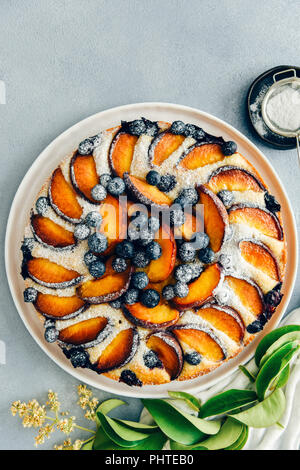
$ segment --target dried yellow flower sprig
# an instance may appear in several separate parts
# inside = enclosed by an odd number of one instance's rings
[[[45,404],[41,405],[35,398],[26,403],[19,400],[12,403],[11,408],[11,412],[13,416],[18,415],[22,420],[24,427],[30,427],[39,428],[37,436],[35,438],[35,446],[44,443],[46,438],[49,438],[54,431],[58,430],[67,435],[71,434],[76,428],[95,435],[97,430],[93,430],[77,425],[75,416],[69,416],[69,411],[60,411],[61,404],[56,393],[49,389],[48,395],[48,399]],[[96,421],[96,416],[95,411],[99,403],[98,399],[94,397],[91,390],[84,385],[78,385],[78,393],[79,399],[77,403],[85,412],[85,418],[91,421]],[[55,450],[80,450],[81,446],[91,438],[91,437],[85,441],[78,439],[73,444],[70,438],[66,439],[63,444],[54,446]],[[54,416],[48,416],[47,411],[53,412]]]

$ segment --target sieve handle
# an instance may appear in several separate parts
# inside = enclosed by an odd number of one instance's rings
[[[292,68],[288,69],[286,69],[275,73],[274,75],[273,73],[273,81],[276,82],[276,77],[279,75],[289,72],[293,72],[293,74],[295,78],[297,77],[296,70]]]

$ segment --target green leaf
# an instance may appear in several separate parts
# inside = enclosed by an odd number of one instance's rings
[[[279,375],[272,384],[272,389],[283,388],[286,384],[288,381],[290,373],[290,367],[288,363],[284,369],[283,369]]]
[[[119,399],[109,399],[104,401],[97,407],[96,414],[98,411],[105,415],[111,411],[115,408],[122,405],[127,405],[127,403]]]
[[[91,438],[93,439],[88,440],[86,443],[81,446],[80,450],[85,450],[85,451],[89,450],[93,450],[93,446],[94,444],[95,438]]]
[[[238,420],[251,427],[256,428],[263,428],[271,426],[275,424],[281,417],[284,412],[286,402],[284,394],[281,389],[277,389],[270,395],[266,399],[254,406],[246,410],[236,414],[234,414],[233,418]]]
[[[196,397],[186,392],[182,392],[170,391],[168,393],[171,398],[180,399],[184,400],[194,411],[199,411],[199,410],[201,406],[201,401]]]
[[[295,353],[299,350],[300,346],[295,341],[291,341],[284,344],[269,357],[260,370],[257,376],[256,381],[256,388],[259,400],[263,400],[267,391],[272,383],[278,376],[286,366],[291,360]]]
[[[171,450],[208,450],[208,449],[201,445],[201,443],[190,446],[186,446],[180,443],[170,440],[170,446]]]
[[[225,448],[224,450],[242,450],[245,445],[248,439],[249,431],[249,427],[243,424],[243,430],[241,434],[237,440],[231,445]]]
[[[158,426],[156,425],[152,425],[144,424],[139,422],[124,420],[115,418],[114,421],[115,421],[132,429],[133,429],[150,434],[150,433],[155,432],[158,430]]]
[[[96,450],[131,450],[161,450],[165,443],[167,439],[163,434],[159,431],[153,434],[148,438],[144,440],[139,442],[137,445],[129,447],[120,446],[115,443],[100,429],[97,433],[93,449]]]
[[[199,415],[202,418],[224,414],[246,405],[254,402],[258,399],[255,391],[245,390],[232,389],[216,395],[203,404],[201,409]]]
[[[300,337],[300,331],[296,331],[294,332],[290,332],[282,336],[270,346],[262,358],[260,362],[260,369],[264,364],[274,352],[286,343],[292,341],[296,341],[299,345]]]
[[[100,412],[97,413],[101,426],[108,437],[116,444],[122,447],[132,447],[138,445],[140,441],[147,438],[149,434],[140,433],[118,423],[113,419],[106,416]]]
[[[158,399],[143,399],[142,402],[152,416],[159,427],[170,439],[185,445],[191,445],[199,441],[205,437],[205,434],[216,434],[220,428],[220,421],[207,421],[188,414],[177,408],[173,405],[171,401]]]
[[[248,370],[245,366],[241,365],[240,364],[239,368],[249,380],[250,382],[254,383],[256,379],[256,377],[249,371]]]
[[[273,343],[279,339],[279,338],[288,333],[296,331],[300,331],[300,325],[287,325],[276,329],[272,331],[263,338],[260,342],[256,350],[255,355],[255,361],[257,366],[259,366],[262,358]]]
[[[242,423],[230,417],[228,417],[218,433],[201,442],[201,444],[209,450],[216,450],[223,449],[231,445],[236,442],[242,433],[244,427]]]

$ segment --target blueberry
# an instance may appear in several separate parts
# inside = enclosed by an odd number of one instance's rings
[[[201,361],[201,356],[197,351],[185,354],[184,358],[187,363],[191,365],[198,365]]]
[[[132,263],[135,267],[142,268],[146,267],[150,262],[150,260],[149,258],[144,251],[140,250],[137,250],[132,259]]]
[[[197,127],[195,125],[191,124],[186,124],[185,129],[183,133],[186,137],[194,137],[195,131],[196,133]]]
[[[147,127],[145,123],[141,118],[140,120],[136,120],[129,122],[128,123],[128,127],[130,134],[137,136],[141,136],[142,134],[146,133]]]
[[[168,301],[172,300],[175,296],[174,287],[171,285],[167,285],[163,288],[162,293],[162,295],[164,299]]]
[[[268,210],[274,213],[280,211],[281,207],[281,206],[275,198],[274,196],[266,192],[264,196],[265,203]]]
[[[173,122],[170,129],[171,133],[172,133],[176,135],[184,134],[185,130],[185,125],[182,121],[178,120]]]
[[[157,123],[158,122],[151,121],[145,118],[142,118],[146,126],[146,134],[150,136],[155,136],[159,131],[159,127]]]
[[[136,272],[132,274],[131,282],[132,286],[136,289],[143,289],[148,285],[149,281],[149,279],[146,273],[144,272]]]
[[[89,138],[93,141],[93,144],[94,148],[100,145],[100,144],[102,140],[102,133],[98,133],[100,134],[95,135]]]
[[[150,230],[155,233],[156,232],[158,231],[160,227],[160,223],[159,218],[154,216],[150,216],[148,220],[148,226],[149,230]]]
[[[70,359],[72,364],[74,368],[81,367],[83,368],[87,366],[88,362],[88,356],[87,352],[83,349],[79,348],[72,348],[71,352],[70,353]]]
[[[117,255],[117,256],[122,257],[126,259],[131,259],[133,256],[135,252],[135,248],[133,243],[127,240],[124,240],[116,245],[115,251]]]
[[[102,174],[99,179],[100,184],[105,188],[107,188],[107,186],[112,177],[111,176],[110,174],[104,173],[106,174]]]
[[[128,289],[124,295],[124,303],[130,305],[132,305],[138,302],[139,294],[139,290],[135,288],[130,288],[132,289]]]
[[[36,202],[36,209],[39,215],[45,215],[47,212],[49,208],[49,201],[47,197],[39,197]]]
[[[104,263],[100,260],[98,260],[91,263],[88,268],[91,275],[95,278],[101,278],[104,274],[106,270],[106,268],[105,263]]]
[[[30,255],[31,252],[34,246],[35,241],[34,238],[25,237],[22,243],[21,249],[24,255]]]
[[[44,327],[45,329],[51,327],[55,327],[55,321],[51,319],[45,319],[44,323]]]
[[[236,153],[237,149],[237,145],[235,142],[231,141],[226,141],[228,142],[224,142],[221,147],[222,152],[225,156],[229,156],[235,153]]]
[[[194,130],[193,138],[198,141],[203,140],[205,136],[205,133],[203,129],[198,127],[197,127],[195,131]]]
[[[118,177],[114,177],[116,178],[111,179],[108,184],[107,187],[108,192],[112,195],[115,196],[120,196],[125,190],[125,185],[124,181],[120,178]]]
[[[126,260],[126,259],[120,257],[116,257],[112,262],[112,267],[116,273],[121,273],[125,271],[126,271],[128,264]]]
[[[36,289],[32,287],[29,287],[25,289],[23,293],[25,303],[26,302],[35,302],[37,298],[38,292]]]
[[[221,200],[225,206],[225,207],[229,207],[233,202],[234,198],[234,196],[232,192],[228,190],[221,190],[221,191],[217,193],[217,195]]]
[[[122,305],[122,299],[120,296],[119,298],[114,300],[110,302],[109,303],[110,306],[115,309],[120,309]]]
[[[103,234],[96,232],[89,236],[88,241],[88,245],[90,250],[95,253],[102,253],[107,249],[108,245],[108,241],[104,234]]]
[[[76,239],[80,240],[84,240],[88,238],[90,234],[90,230],[89,226],[83,223],[77,224],[74,230],[74,235]]]
[[[92,211],[88,213],[85,219],[85,222],[88,226],[93,227],[97,227],[101,225],[102,221],[102,217],[100,213],[96,211]]]
[[[160,296],[158,292],[156,290],[152,289],[147,289],[140,292],[140,300],[143,305],[149,308],[153,308],[157,306],[158,305],[160,300]]]
[[[94,186],[91,191],[91,196],[97,201],[102,201],[106,198],[107,194],[107,189],[106,191],[105,187],[100,184],[98,184]]]
[[[189,289],[188,285],[184,282],[182,282],[178,281],[174,286],[174,290],[175,296],[182,298],[187,296],[189,292]]]
[[[128,227],[128,231],[127,231],[129,239],[132,241],[138,241],[140,237],[140,231],[138,226],[137,226],[133,224],[135,223],[131,222]]]
[[[193,243],[194,248],[197,250],[206,248],[209,244],[209,238],[207,234],[203,232],[198,232],[191,238],[190,242]]]
[[[187,265],[184,264],[180,265],[175,268],[174,275],[175,279],[184,283],[187,283],[192,279],[193,275],[193,270],[190,265],[186,264]]]
[[[248,325],[246,329],[248,333],[253,334],[254,334],[262,330],[265,324],[266,320],[259,319],[257,320]]]
[[[276,307],[280,303],[283,296],[281,293],[274,289],[268,292],[264,295],[264,299],[265,303],[271,306]]]
[[[95,254],[90,251],[87,251],[84,255],[84,261],[87,266],[88,266],[93,262],[97,261],[99,259]]]
[[[192,275],[192,279],[197,279],[199,277],[203,270],[203,268],[202,264],[198,262],[194,262],[189,265],[191,268],[193,273]]]
[[[85,139],[81,142],[80,143],[78,147],[78,153],[81,155],[86,155],[91,154],[94,148],[94,139],[92,138],[89,138]]]
[[[129,370],[123,370],[121,373],[119,381],[124,383],[130,386],[142,386],[142,382],[139,380],[134,372],[128,369]]]
[[[195,257],[196,251],[195,253],[195,249],[192,243],[187,242],[183,242],[180,246],[178,251],[180,252],[178,253],[181,260],[185,262],[193,261]]]
[[[131,222],[131,224],[140,229],[146,229],[148,224],[148,216],[147,214],[143,212],[137,211],[133,216]]]
[[[45,340],[50,343],[52,343],[56,341],[58,339],[59,333],[57,329],[55,327],[51,326],[51,327],[46,328],[44,334]]]
[[[153,232],[152,232],[148,229],[146,230],[142,230],[139,235],[139,239],[138,241],[141,246],[146,246],[150,244],[153,240],[154,236]]]
[[[171,225],[175,226],[175,227],[183,225],[185,221],[185,215],[183,210],[180,206],[176,208],[174,204],[174,209],[173,207],[170,211],[170,221]]]
[[[214,259],[214,253],[211,249],[207,247],[207,248],[200,250],[199,249],[198,256],[199,260],[207,264],[212,263]]]
[[[197,203],[199,199],[198,193],[195,188],[185,188],[180,192],[179,196],[175,199],[174,203],[178,203],[179,204],[183,207],[187,205],[192,205],[197,204]]]
[[[162,253],[162,249],[159,243],[155,241],[153,241],[147,245],[146,250],[146,256],[151,260],[156,260],[160,258]]]
[[[147,367],[152,370],[153,369],[157,367],[159,368],[163,368],[163,365],[161,361],[153,350],[149,350],[149,351],[145,353],[143,357],[144,363],[146,366]]]
[[[159,183],[161,178],[160,174],[156,171],[154,170],[152,170],[147,173],[146,178],[147,183],[153,186],[157,186]]]
[[[159,182],[157,185],[158,189],[163,192],[169,192],[175,188],[176,184],[176,179],[174,175],[166,174],[162,176],[161,177]]]

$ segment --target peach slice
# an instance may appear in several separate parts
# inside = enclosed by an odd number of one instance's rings
[[[106,317],[96,317],[76,323],[65,328],[60,330],[58,339],[61,342],[68,345],[74,345],[76,346],[81,345],[88,348],[93,347],[105,339],[111,331],[111,328]]]
[[[161,301],[157,306],[153,308],[149,308],[138,302],[132,305],[125,304],[124,308],[124,313],[129,320],[136,325],[146,328],[157,329],[164,328],[172,325],[178,321],[179,317],[179,311],[168,304]]]
[[[229,209],[229,222],[232,223],[248,225],[250,227],[256,229],[261,232],[265,235],[279,240],[283,240],[283,231],[279,221],[276,215],[266,210],[256,207],[248,206],[244,204],[236,204]]]
[[[226,351],[219,340],[216,336],[211,330],[207,328],[201,327],[197,324],[188,324],[184,325],[179,325],[173,328],[173,332],[179,341],[184,343],[194,350],[198,352],[202,356],[211,361],[216,362],[220,362],[226,358]]]
[[[107,263],[106,272],[102,278],[90,280],[83,283],[77,288],[77,295],[82,299],[92,304],[98,304],[108,302],[116,299],[127,291],[130,281],[132,269],[129,267],[123,273],[115,273],[111,267],[111,258]]]
[[[134,150],[138,137],[119,131],[114,138],[111,144],[109,155],[110,164],[114,173],[118,176],[122,178],[125,172],[130,172],[131,163],[133,158]]]
[[[100,203],[92,198],[91,192],[92,188],[97,185],[99,181],[96,169],[96,166],[93,155],[82,155],[75,153],[71,160],[70,167],[70,177],[73,185],[78,194],[90,202],[96,204]]]
[[[264,312],[264,307],[263,294],[261,290],[253,281],[249,281],[231,276],[226,276],[225,279],[230,287],[234,292],[244,307],[251,312],[254,316],[258,317]]]
[[[201,231],[201,224],[194,215],[186,211],[185,216],[185,220],[184,224],[180,226],[174,227],[174,234],[175,234],[177,238],[183,237],[184,239],[188,241],[192,238],[194,234]]]
[[[262,184],[253,174],[248,171],[244,169],[231,166],[223,166],[214,171],[211,175],[208,181],[208,186],[215,194],[222,190],[237,191],[244,191],[251,190],[257,192],[261,192],[267,190]]]
[[[179,163],[179,167],[189,170],[194,170],[205,166],[209,164],[213,164],[225,158],[221,150],[221,145],[214,143],[196,143],[187,149],[181,158]]]
[[[160,191],[157,187],[149,185],[147,182],[141,179],[127,173],[124,173],[124,180],[126,184],[128,189],[134,198],[141,202],[142,204],[161,207],[166,207],[172,205],[172,200],[164,192]]]
[[[152,142],[149,148],[149,159],[151,165],[160,166],[174,151],[178,149],[185,139],[185,137],[181,135],[176,135],[171,133],[167,131],[164,131],[159,134]]]
[[[162,251],[161,257],[156,260],[152,260],[146,269],[147,274],[150,282],[155,283],[163,281],[167,279],[173,270],[175,265],[176,257],[176,243],[172,232],[170,228],[166,224],[162,224],[155,237],[155,241],[156,241],[160,244]]]
[[[61,289],[70,287],[75,285],[81,282],[83,278],[78,272],[74,270],[70,270],[62,266],[50,261],[45,258],[32,258],[27,261],[27,272],[29,277],[39,284],[45,286],[45,287]]]
[[[129,328],[125,330],[122,330],[103,351],[94,367],[97,372],[100,373],[107,372],[114,369],[119,368],[123,366],[129,362],[134,356],[137,350],[139,342],[139,338],[138,333],[135,328]]]
[[[271,278],[279,282],[281,279],[279,267],[277,261],[272,253],[269,248],[262,243],[252,241],[244,240],[239,242],[239,245],[241,252],[242,257],[249,263],[255,267],[263,272]]]
[[[73,188],[65,179],[63,175],[62,171],[59,166],[53,173],[49,187],[49,199],[52,207],[56,213],[70,222],[75,223],[79,223],[83,212],[83,210],[79,203],[77,199],[75,190]]]
[[[155,352],[169,375],[171,380],[176,379],[179,375],[182,369],[183,365],[183,355],[182,350],[180,346],[177,341],[171,333],[167,332],[160,331],[151,335],[148,339],[146,343],[147,347]]]
[[[56,249],[71,248],[75,246],[76,242],[73,232],[68,230],[51,220],[51,219],[38,214],[32,214],[31,219],[31,227],[34,235],[37,240],[41,243]]]
[[[126,202],[121,201],[111,195],[107,195],[106,199],[100,204],[99,211],[102,217],[102,222],[100,228],[100,232],[104,234],[108,240],[108,247],[103,254],[107,255],[111,253],[118,242],[122,240],[126,237],[127,225],[127,213]]]
[[[81,299],[75,295],[68,297],[62,297],[54,295],[46,294],[39,292],[35,301],[34,305],[37,311],[48,318],[57,319],[69,319],[75,317],[81,313],[87,308],[87,304]]]
[[[176,307],[180,310],[185,310],[193,307],[200,306],[211,299],[213,296],[213,292],[219,283],[221,276],[221,268],[219,264],[215,263],[216,264],[209,265],[200,275],[195,281],[189,284],[189,292],[187,296],[183,298],[175,297],[173,301]]]
[[[202,307],[196,312],[199,316],[210,323],[214,327],[219,330],[223,332],[230,338],[238,344],[242,342],[244,335],[245,331],[245,327],[243,322],[238,312],[234,309],[230,307],[224,306],[220,306],[211,304],[207,304]]]
[[[206,233],[210,239],[210,244],[211,248],[214,252],[218,252],[220,250],[224,240],[226,227],[228,226],[228,215],[225,207],[221,201],[210,189],[203,185],[201,185],[197,188],[199,196],[199,201],[204,207],[204,228]]]

